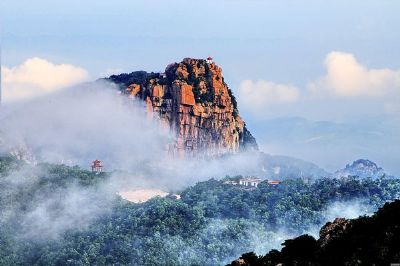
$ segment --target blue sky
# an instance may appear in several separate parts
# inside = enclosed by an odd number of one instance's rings
[[[1,18],[2,65],[10,69],[17,67],[30,58],[38,57],[56,65],[69,64],[80,68],[77,72],[82,79],[95,79],[114,72],[128,72],[136,70],[160,71],[168,64],[186,57],[206,57],[211,54],[224,71],[225,79],[238,97],[241,113],[265,152],[295,156],[315,162],[326,168],[334,169],[360,157],[373,159],[393,173],[400,174],[400,148],[399,103],[400,36],[398,32],[400,25],[400,2],[380,0],[332,1],[265,1],[259,0],[151,1],[75,1],[24,1],[2,0],[0,4]],[[256,106],[252,104],[253,98],[246,96],[248,91],[261,96]],[[346,75],[339,73],[342,69]]]

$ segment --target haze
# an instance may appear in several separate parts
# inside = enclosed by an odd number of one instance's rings
[[[238,98],[240,112],[257,139],[262,150],[268,153],[293,156],[314,162],[329,170],[337,169],[358,158],[367,158],[376,162],[392,174],[400,175],[400,104],[400,37],[396,33],[400,26],[399,1],[259,1],[255,0],[185,1],[114,1],[110,2],[88,1],[17,1],[3,0],[0,5],[1,17],[2,74],[3,100],[4,105],[26,101],[69,86],[117,73],[137,70],[160,71],[168,64],[189,56],[203,58],[211,55],[223,69],[225,78]]]

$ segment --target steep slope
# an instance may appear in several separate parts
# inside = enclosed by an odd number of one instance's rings
[[[186,58],[181,62],[168,65],[164,73],[149,73],[141,71],[128,74],[112,75],[109,80],[120,85],[121,91],[130,97],[145,101],[148,113],[160,119],[161,123],[176,132],[176,143],[169,148],[170,153],[189,156],[194,154],[215,155],[226,153],[236,153],[243,150],[258,150],[255,139],[247,129],[245,124],[239,115],[237,104],[235,98],[225,82],[222,73],[222,69],[209,59],[207,60]]]
[[[304,235],[291,240],[286,240],[281,251],[273,250],[266,255],[258,258],[254,253],[243,254],[241,258],[231,263],[231,265],[246,265],[250,266],[259,265],[361,265],[387,265],[400,262],[400,215],[400,201],[398,200],[387,204],[371,217],[361,217],[357,219],[347,220],[349,219],[338,218],[322,227],[320,234],[320,238],[316,241],[312,236]]]

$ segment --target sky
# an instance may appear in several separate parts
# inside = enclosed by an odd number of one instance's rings
[[[223,70],[225,79],[237,97],[241,114],[264,152],[298,157],[315,163],[329,170],[338,169],[359,158],[370,158],[391,173],[400,175],[400,68],[399,1],[377,0],[332,1],[298,0],[208,0],[198,1],[162,0],[129,1],[125,0],[99,1],[1,0],[0,7],[3,103],[23,101],[73,85],[117,73],[139,70],[162,71],[169,63],[181,61],[184,57],[205,58],[212,55]]]

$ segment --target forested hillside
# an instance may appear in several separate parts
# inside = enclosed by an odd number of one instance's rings
[[[299,179],[287,179],[275,187],[262,182],[258,188],[252,189],[226,184],[221,180],[213,179],[199,183],[182,191],[180,199],[172,195],[162,198],[158,197],[138,205],[121,199],[110,187],[111,175],[106,173],[97,174],[75,167],[69,167],[62,165],[40,164],[36,166],[29,166],[10,157],[1,157],[0,162],[0,265],[207,265],[224,265],[248,251],[267,252],[272,248],[277,248],[284,239],[308,232],[313,232],[327,221],[330,214],[338,212],[337,206],[358,206],[361,212],[372,212],[385,203],[399,197],[400,183],[398,179],[360,179],[356,177],[345,179],[324,179],[308,184]]]

